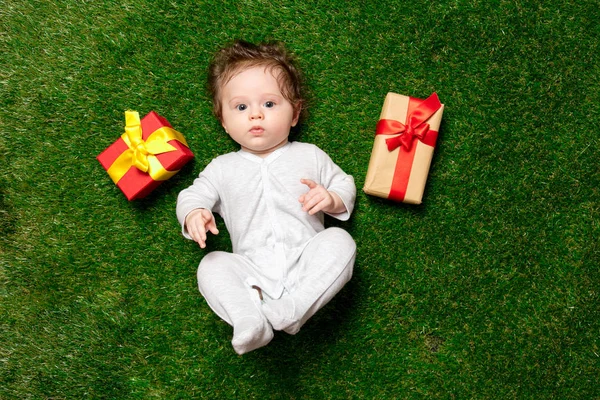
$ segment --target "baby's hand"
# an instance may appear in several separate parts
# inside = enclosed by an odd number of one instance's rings
[[[320,211],[327,212],[333,214],[344,212],[346,208],[340,198],[336,193],[330,192],[323,186],[309,179],[301,179],[301,183],[307,185],[309,189],[309,191],[299,197],[299,201],[302,205],[302,209],[312,215]]]
[[[194,241],[196,241],[202,249],[206,247],[207,231],[209,231],[216,236],[219,232],[216,226],[216,223],[212,214],[208,209],[195,209],[186,216],[185,222],[188,232]]]

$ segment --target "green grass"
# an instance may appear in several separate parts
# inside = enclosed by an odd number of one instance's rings
[[[599,192],[600,14],[597,1],[374,1],[167,1],[1,0],[0,9],[0,399],[270,398],[275,399],[355,398],[360,399],[415,398],[600,399]],[[423,97],[436,90],[446,108],[423,206],[396,204],[360,193],[352,220],[341,224],[356,238],[358,253],[354,277],[347,287],[294,337],[279,333],[269,346],[239,358],[230,347],[231,329],[211,312],[196,289],[195,269],[204,252],[181,238],[174,211],[176,197],[214,156],[236,148],[212,116],[204,85],[207,63],[215,50],[238,36],[251,41],[281,39],[297,54],[308,81],[312,102],[298,139],[319,145],[363,187],[374,130],[387,91]],[[145,200],[128,203],[94,157],[121,135],[125,109],[160,112],[185,136],[197,158]],[[208,250],[230,248],[226,232],[211,239]]]

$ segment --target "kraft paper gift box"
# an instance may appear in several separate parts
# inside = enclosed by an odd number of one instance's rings
[[[400,202],[415,204],[421,203],[438,134],[444,107],[440,102],[436,92],[424,100],[394,93],[387,93],[376,129],[376,134],[363,190],[368,194]]]
[[[165,118],[152,111],[140,120],[138,112],[132,111],[125,111],[126,122],[125,133],[109,147],[96,157],[114,182],[121,190],[129,201],[145,197],[164,181],[176,174],[184,165],[194,157],[183,135],[174,129]]]

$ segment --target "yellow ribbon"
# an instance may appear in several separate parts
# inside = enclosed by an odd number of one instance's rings
[[[126,123],[125,130],[121,137],[128,147],[113,163],[107,171],[109,175],[115,184],[123,177],[133,165],[140,170],[149,174],[153,180],[158,181],[167,180],[179,171],[169,171],[165,169],[155,156],[159,154],[178,150],[167,142],[171,140],[176,140],[189,147],[182,134],[169,127],[162,127],[153,132],[145,141],[142,138],[142,131],[139,113],[134,111],[126,111],[125,114]]]

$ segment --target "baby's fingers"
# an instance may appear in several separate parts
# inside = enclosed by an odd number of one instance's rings
[[[328,197],[324,196],[321,194],[317,194],[305,203],[303,209],[311,215],[313,215],[329,206],[329,201]]]
[[[200,246],[201,248],[205,248],[206,246],[206,232],[205,228],[203,224],[193,224],[190,226],[188,226],[188,231],[193,240],[197,242]]]
[[[308,186],[310,190],[318,186],[317,183],[310,179],[302,178],[301,181],[301,183]]]
[[[205,228],[213,234],[216,235],[220,232],[219,231],[217,227],[214,219],[212,219],[206,224]]]

